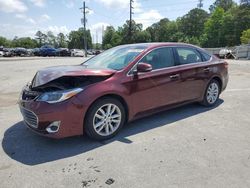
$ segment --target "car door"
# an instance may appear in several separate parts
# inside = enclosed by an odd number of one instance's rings
[[[140,73],[136,76],[132,76],[131,83],[131,96],[133,104],[133,108],[132,109],[134,114],[154,109],[163,106],[174,103],[178,100],[176,97],[176,93],[178,86],[178,75],[176,75],[175,66],[175,61],[173,53],[173,49],[170,47],[164,47],[153,50],[142,58],[138,63],[142,63],[140,62],[151,64],[153,70],[150,72]]]
[[[179,73],[180,77],[179,90],[179,94],[178,98],[183,102],[197,99],[202,97],[204,90],[204,89],[206,82],[210,75],[209,72],[209,68],[207,64],[203,62],[203,59],[201,55],[198,51],[197,49],[189,47],[178,47],[174,48],[177,59],[178,64],[177,66]]]

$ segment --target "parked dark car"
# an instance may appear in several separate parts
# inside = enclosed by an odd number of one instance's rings
[[[65,48],[60,48],[58,49],[57,50],[57,56],[60,56],[67,57],[71,56],[71,51],[69,49]]]
[[[41,51],[40,48],[34,48],[33,51],[34,56],[41,56],[41,52],[40,54]]]
[[[15,48],[13,51],[15,56],[27,56],[28,54],[28,53],[27,49],[23,48]]]
[[[57,54],[57,50],[55,48],[49,47],[45,47],[47,48],[40,48],[39,54],[41,54],[39,55],[45,57],[48,56],[56,56]]]
[[[214,106],[218,100],[220,94],[226,88],[228,81],[228,64],[224,61],[210,55],[202,49],[192,45],[175,43],[148,43],[146,44],[136,44],[119,46],[106,51],[88,60],[81,65],[73,66],[60,66],[43,69],[37,72],[31,83],[23,89],[19,103],[21,112],[25,122],[29,128],[42,135],[57,138],[86,134],[92,138],[99,140],[107,139],[113,137],[122,127],[126,122],[149,115],[150,114],[189,103],[198,102],[206,106]]]

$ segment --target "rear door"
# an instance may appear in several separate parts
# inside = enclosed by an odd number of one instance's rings
[[[180,89],[179,87],[180,91],[179,99],[184,102],[185,101],[195,100],[196,99],[201,98],[204,92],[204,89],[206,86],[207,81],[211,75],[210,69],[209,67],[209,63],[204,62],[204,58],[200,52],[197,49],[189,47],[175,47],[175,52],[178,64],[177,66],[179,71],[180,77],[180,85],[179,83]]]

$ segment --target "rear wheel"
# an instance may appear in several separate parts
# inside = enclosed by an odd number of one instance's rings
[[[219,98],[220,90],[220,86],[217,80],[214,79],[210,81],[207,87],[202,103],[205,106],[209,106],[207,107],[213,106],[215,105]]]
[[[119,100],[112,98],[104,98],[97,101],[91,106],[86,115],[85,122],[85,130],[88,136],[94,139],[99,140],[103,140],[111,138],[117,134],[122,127],[125,121],[125,111],[123,106]]]

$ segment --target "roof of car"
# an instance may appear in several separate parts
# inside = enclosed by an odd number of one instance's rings
[[[200,48],[198,47],[190,44],[184,43],[168,42],[155,42],[151,43],[143,43],[127,44],[122,46],[144,46],[148,48],[158,47],[163,46],[186,46]]]

